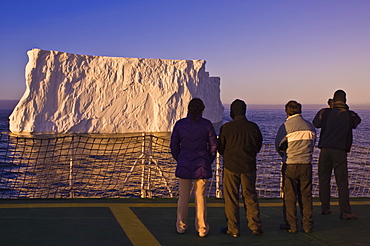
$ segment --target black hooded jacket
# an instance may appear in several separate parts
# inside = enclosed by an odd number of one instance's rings
[[[361,122],[361,118],[354,112],[348,109],[348,107],[345,103],[339,102],[335,102],[332,108],[325,108],[320,110],[316,115],[313,121],[313,125],[317,128],[321,128],[320,137],[318,147],[321,148],[326,148],[339,149],[346,150],[348,153],[351,149],[353,136],[352,135],[352,129],[355,129],[360,122]]]
[[[248,120],[245,116],[245,105],[243,101],[244,106],[240,103],[231,104],[231,116],[233,117],[233,121],[227,123],[222,126],[220,130],[219,143],[219,152],[223,157],[223,161],[224,167],[231,172],[238,173],[251,173],[256,171],[256,156],[262,146],[262,134],[257,124]]]

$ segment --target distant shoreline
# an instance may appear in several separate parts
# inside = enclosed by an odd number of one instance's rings
[[[284,109],[284,104],[248,104],[247,108],[250,109]],[[19,101],[20,100],[0,100],[0,109],[5,110],[13,110]],[[302,104],[303,110],[306,109],[316,109],[318,110],[327,106],[326,104]],[[363,109],[369,110],[370,108],[370,104],[350,104],[350,109],[356,110]],[[224,109],[229,109],[230,105],[231,104],[224,104],[222,105],[226,108]]]

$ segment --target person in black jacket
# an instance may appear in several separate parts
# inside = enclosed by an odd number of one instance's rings
[[[340,219],[358,219],[357,215],[352,213],[349,201],[347,154],[350,150],[352,145],[352,129],[355,129],[361,121],[361,119],[355,112],[351,111],[346,103],[346,93],[342,90],[337,90],[334,94],[332,108],[323,108],[317,113],[313,121],[314,126],[321,129],[320,137],[318,146],[321,150],[320,152],[318,168],[319,182],[319,196],[321,203],[322,214],[330,214],[330,183],[332,170],[333,168],[338,188],[340,213],[341,211]]]
[[[244,101],[237,99],[231,105],[231,109],[230,114],[233,120],[223,125],[220,130],[219,143],[219,152],[223,157],[223,187],[225,203],[225,212],[227,223],[227,227],[221,228],[222,232],[235,237],[240,236],[239,199],[239,189],[241,185],[246,216],[248,221],[248,226],[254,235],[263,234],[260,218],[259,203],[255,187],[256,177],[256,154],[260,151],[262,144],[262,135],[257,124],[246,119],[246,105]]]

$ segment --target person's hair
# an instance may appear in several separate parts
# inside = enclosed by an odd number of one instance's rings
[[[245,116],[246,112],[247,105],[246,104],[243,100],[237,99],[235,100],[234,100],[230,106],[230,115],[233,120],[236,115],[241,115]]]
[[[201,116],[203,112],[205,107],[203,102],[201,99],[197,98],[194,98],[189,102],[188,107],[188,113],[193,121],[197,121],[197,119]]]
[[[334,94],[333,98],[333,102],[338,102],[338,101],[346,103],[346,95],[345,91],[341,90],[337,90]]]
[[[296,101],[292,100],[288,102],[285,106],[285,111],[289,117],[290,116],[297,114],[301,114],[302,112],[302,108],[301,104]]]

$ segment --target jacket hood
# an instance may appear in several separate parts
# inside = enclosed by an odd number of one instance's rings
[[[246,112],[246,105],[244,101],[238,99],[234,101],[233,102],[230,107],[230,115],[233,120],[235,116],[240,115],[245,116]]]

